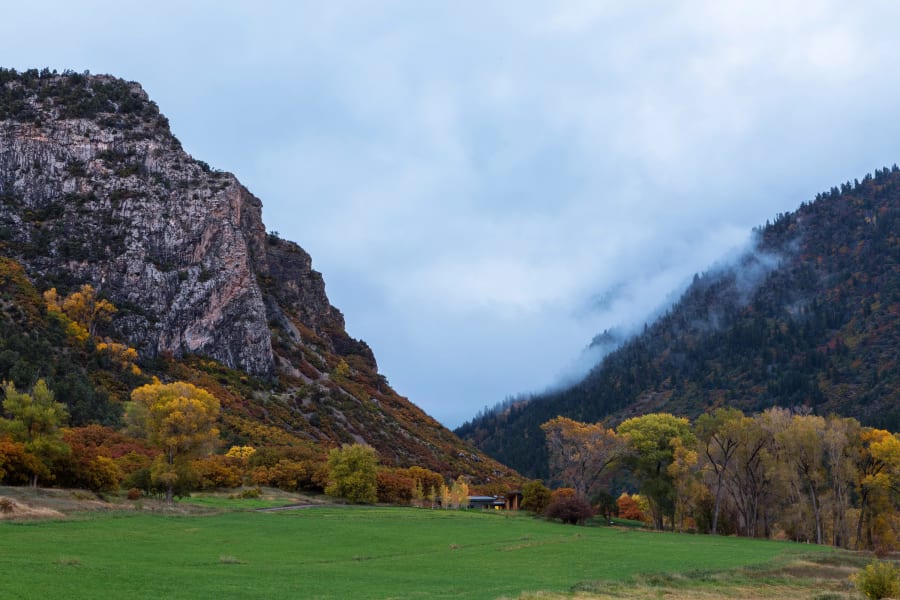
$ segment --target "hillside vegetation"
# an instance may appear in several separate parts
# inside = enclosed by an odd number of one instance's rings
[[[605,420],[610,426],[642,413],[666,412],[693,417],[711,409],[728,405],[752,414],[773,406],[804,409],[823,416],[832,413],[858,418],[862,423],[895,431],[900,429],[900,202],[900,170],[896,166],[833,189],[757,230],[754,249],[734,264],[696,276],[681,299],[663,315],[597,365],[582,381],[567,390],[526,398],[486,413],[459,428],[457,433],[502,462],[532,476],[547,477],[547,453],[540,425],[559,415],[586,422]]]

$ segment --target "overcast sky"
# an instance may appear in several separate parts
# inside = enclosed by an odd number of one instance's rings
[[[694,274],[746,244],[752,228],[833,186],[900,161],[900,3],[891,1],[843,2],[750,2],[452,1],[361,2],[91,1],[15,2],[3,8],[0,65],[20,69],[43,67],[112,74],[140,82],[170,119],[174,133],[193,156],[234,174],[263,201],[266,226],[306,248],[325,278],[329,297],[345,314],[349,333],[371,344],[382,371],[399,391],[451,428],[509,395],[544,389],[571,375],[586,344],[603,328],[637,326],[679,292]]]

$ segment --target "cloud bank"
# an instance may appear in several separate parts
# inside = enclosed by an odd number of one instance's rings
[[[716,259],[746,243],[752,227],[836,184],[897,161],[900,137],[897,23],[900,6],[886,1],[849,6],[838,2],[637,2],[620,5],[591,2],[264,2],[123,3],[95,0],[6,7],[0,50],[4,66],[87,69],[139,80],[159,104],[188,151],[218,168],[233,171],[263,202],[267,226],[304,246],[326,278],[329,296],[346,315],[349,332],[372,345],[382,370],[398,390],[451,427],[511,394],[543,389],[567,373],[595,334],[607,328],[636,326]]]

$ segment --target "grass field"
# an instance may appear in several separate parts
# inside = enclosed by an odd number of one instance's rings
[[[75,515],[67,520],[0,523],[0,598],[185,598],[464,598],[533,597],[525,592],[566,593],[574,589],[589,594],[623,593],[654,581],[677,588],[693,580],[692,589],[716,589],[715,573],[754,566],[785,564],[802,556],[833,556],[829,549],[784,543],[732,538],[667,534],[602,527],[574,527],[545,522],[521,515],[386,508],[317,507],[275,512],[226,512],[203,516],[116,512]]]

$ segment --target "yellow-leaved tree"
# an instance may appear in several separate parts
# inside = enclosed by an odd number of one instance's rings
[[[332,496],[346,498],[350,503],[373,504],[377,501],[377,470],[378,460],[376,451],[371,447],[360,444],[352,444],[333,449],[329,452],[328,463],[330,473],[328,484],[325,489],[325,493]]]
[[[172,503],[174,485],[189,480],[191,472],[191,459],[210,453],[218,442],[219,430],[215,427],[221,404],[212,394],[189,383],[179,382],[164,384],[157,380],[133,391],[126,412],[126,420],[136,429],[144,433],[150,443],[161,449],[162,453],[154,462],[151,468],[151,480],[166,487],[166,503]]]
[[[64,298],[59,298],[56,288],[52,288],[44,293],[44,297],[48,310],[59,312],[64,314],[80,326],[86,334],[84,338],[96,336],[98,326],[109,321],[117,310],[113,304],[106,300],[99,298],[94,288],[88,284],[83,284],[79,291],[73,293]]]
[[[450,492],[451,502],[451,507],[456,508],[467,508],[469,502],[468,498],[469,494],[469,486],[463,475],[460,475],[452,484]]]

